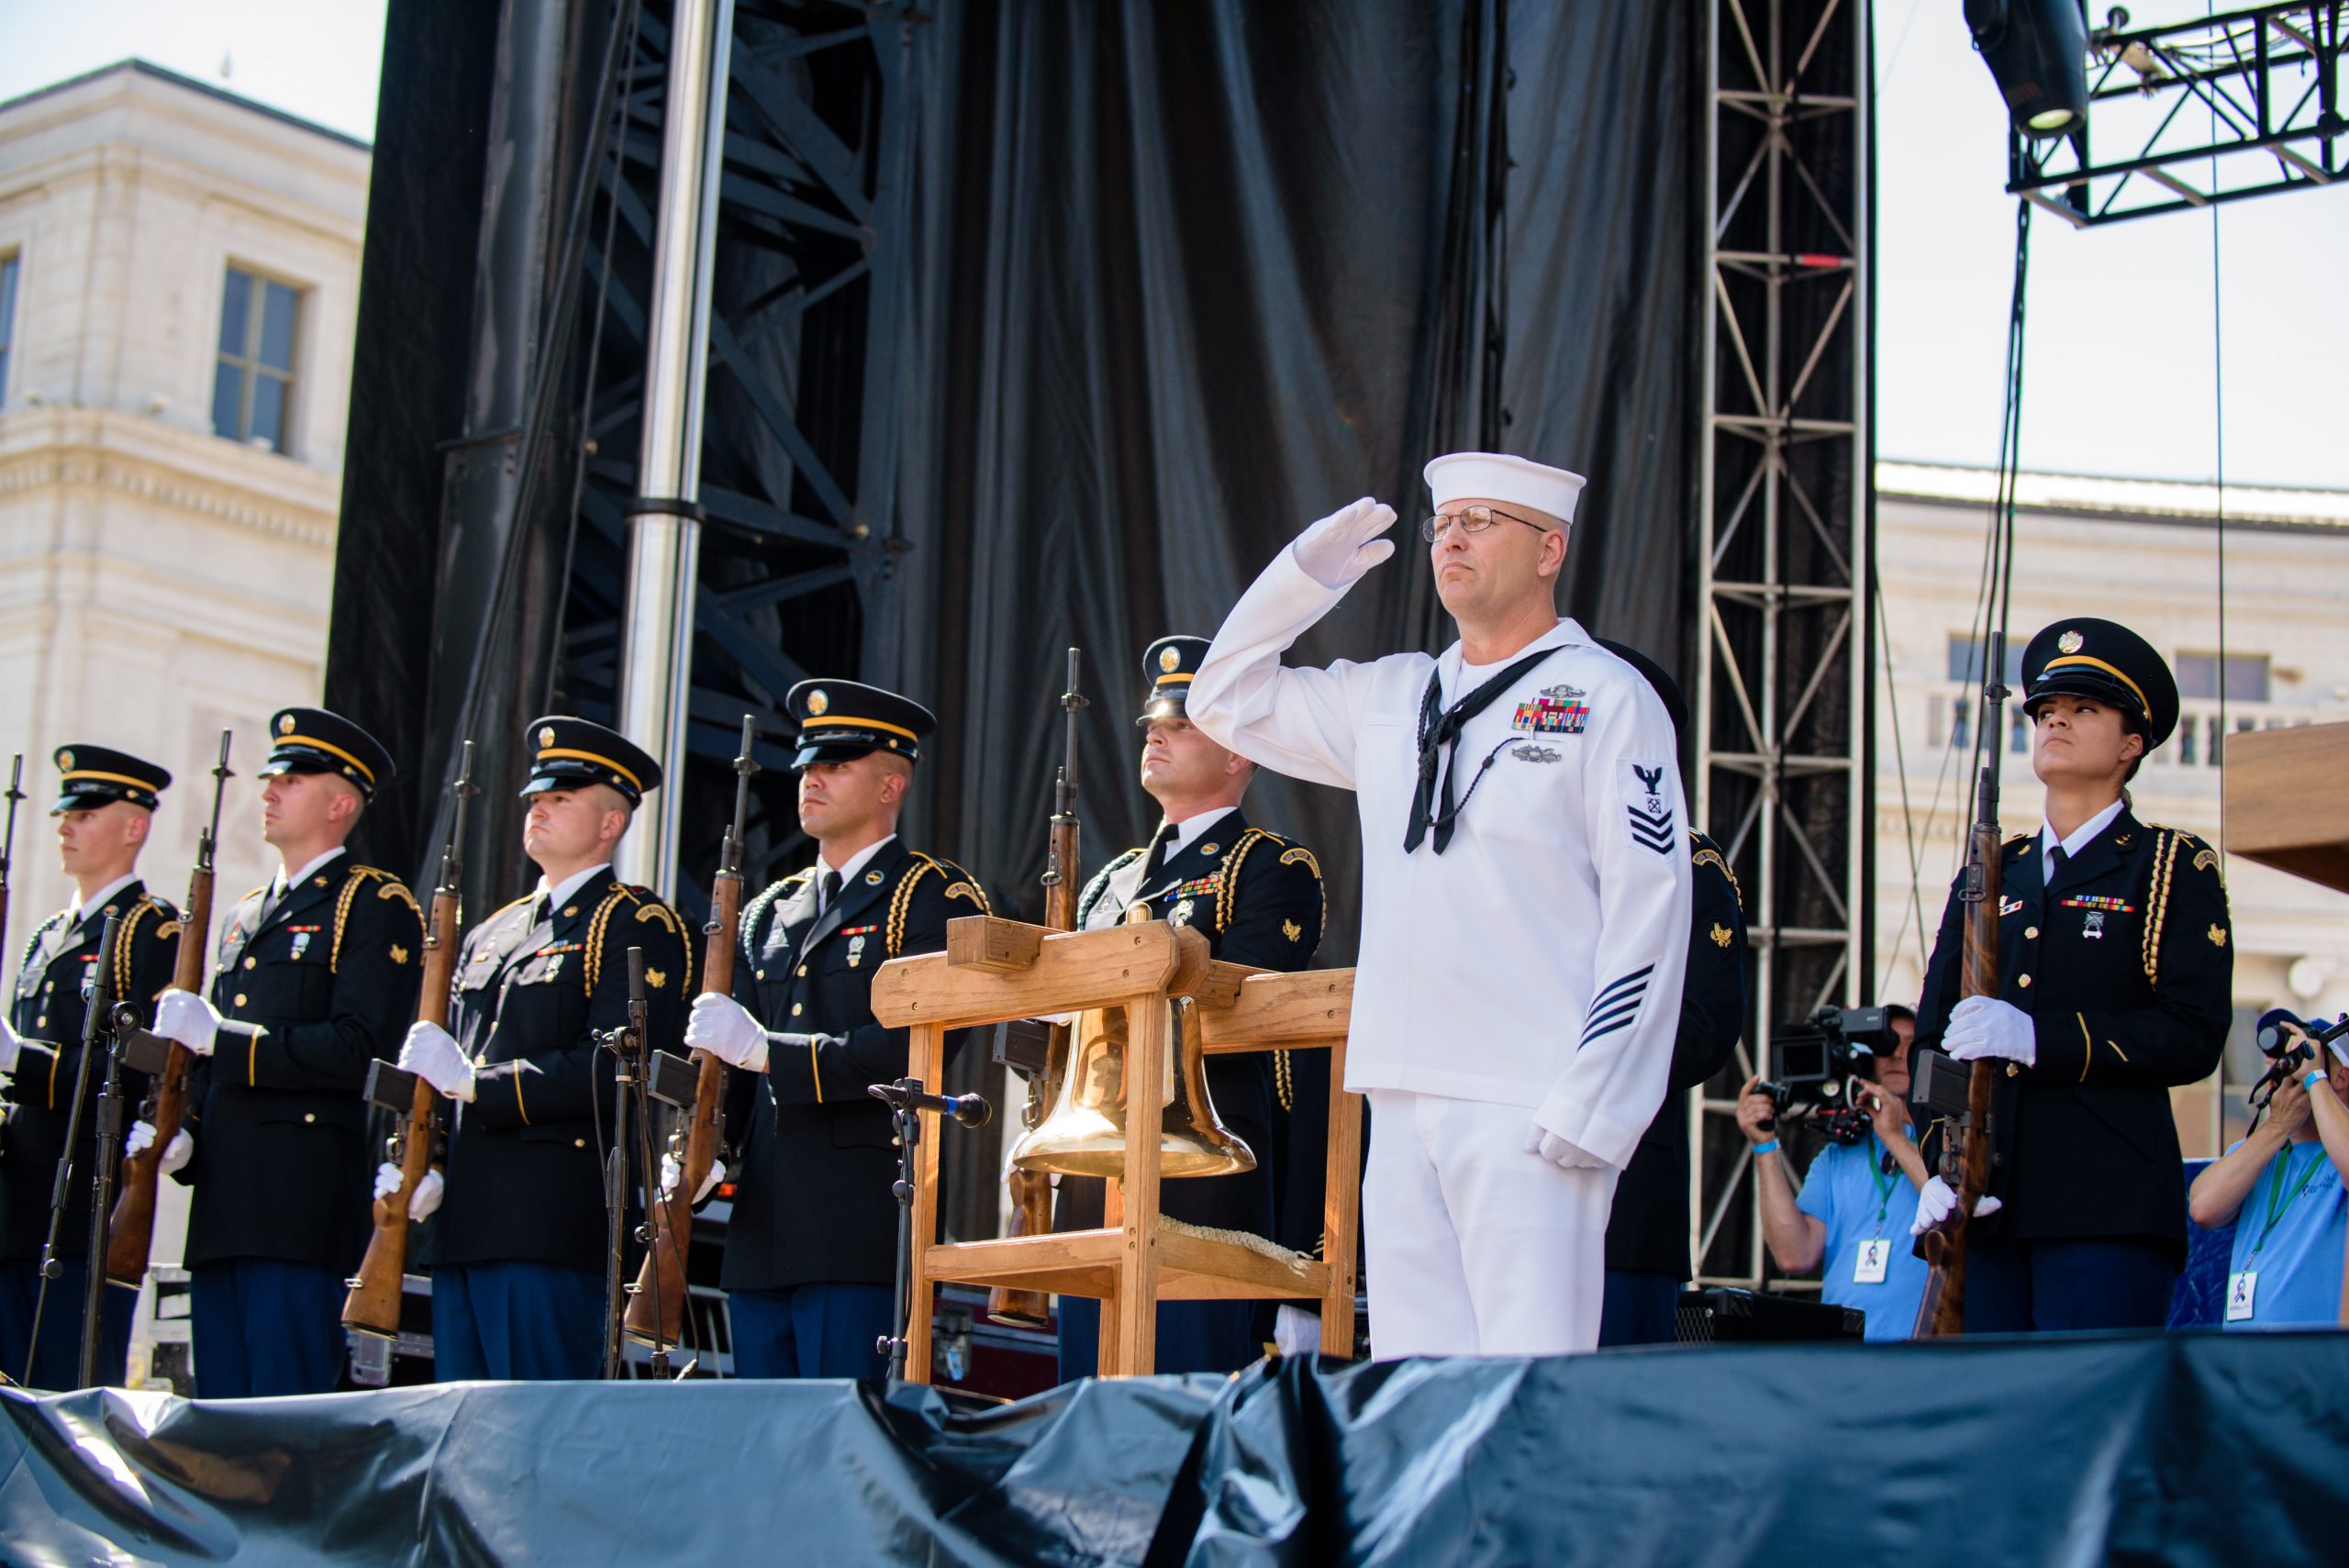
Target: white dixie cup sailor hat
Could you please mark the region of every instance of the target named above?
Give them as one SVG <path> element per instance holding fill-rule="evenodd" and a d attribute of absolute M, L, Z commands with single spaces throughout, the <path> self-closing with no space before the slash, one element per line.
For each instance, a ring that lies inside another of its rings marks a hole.
<path fill-rule="evenodd" d="M 1461 499 L 1474 498 L 1509 503 L 1543 512 L 1570 526 L 1586 480 L 1582 475 L 1512 455 L 1480 452 L 1462 452 L 1439 456 L 1426 464 L 1423 474 L 1438 511 Z"/>

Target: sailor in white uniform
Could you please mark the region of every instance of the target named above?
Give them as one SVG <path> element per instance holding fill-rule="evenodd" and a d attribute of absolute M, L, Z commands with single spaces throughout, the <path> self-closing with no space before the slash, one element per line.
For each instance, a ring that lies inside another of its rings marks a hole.
<path fill-rule="evenodd" d="M 1686 957 L 1691 882 L 1675 734 L 1663 703 L 1638 673 L 1554 608 L 1581 476 L 1511 456 L 1461 452 L 1426 466 L 1436 513 L 1422 526 L 1440 596 L 1462 636 L 1437 659 L 1417 651 L 1321 669 L 1283 668 L 1280 655 L 1364 573 L 1391 555 L 1394 510 L 1367 497 L 1309 527 L 1272 562 L 1226 619 L 1190 687 L 1190 719 L 1217 742 L 1293 776 L 1356 791 L 1363 835 L 1363 919 L 1346 1070 L 1347 1088 L 1368 1095 L 1373 1129 L 1362 1200 L 1372 1342 L 1376 1355 L 1558 1353 L 1594 1348 L 1602 1307 L 1605 1234 L 1614 1185 L 1665 1094 Z"/>

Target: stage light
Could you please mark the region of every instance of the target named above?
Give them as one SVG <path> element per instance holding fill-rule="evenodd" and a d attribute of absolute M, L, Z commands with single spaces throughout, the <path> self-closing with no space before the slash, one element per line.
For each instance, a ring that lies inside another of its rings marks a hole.
<path fill-rule="evenodd" d="M 1963 10 L 1970 31 L 2008 106 L 2014 128 L 2028 137 L 2051 138 L 2074 131 L 2084 123 L 2088 110 L 2086 71 L 2087 30 L 2082 0 L 1966 0 Z"/>

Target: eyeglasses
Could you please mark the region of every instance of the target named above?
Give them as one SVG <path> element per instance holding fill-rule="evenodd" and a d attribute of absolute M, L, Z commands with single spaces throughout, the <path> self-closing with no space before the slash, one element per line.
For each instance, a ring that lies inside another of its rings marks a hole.
<path fill-rule="evenodd" d="M 1424 539 L 1431 543 L 1439 542 L 1455 523 L 1465 532 L 1471 534 L 1480 533 L 1495 526 L 1499 519 L 1506 517 L 1543 532 L 1552 531 L 1530 520 L 1497 508 L 1480 506 L 1468 507 L 1456 512 L 1441 512 L 1423 520 L 1419 529 Z"/>

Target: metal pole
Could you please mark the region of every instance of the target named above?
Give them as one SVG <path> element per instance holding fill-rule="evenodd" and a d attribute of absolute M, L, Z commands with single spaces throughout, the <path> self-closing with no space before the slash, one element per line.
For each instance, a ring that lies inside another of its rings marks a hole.
<path fill-rule="evenodd" d="M 697 503 L 712 270 L 734 0 L 677 0 L 671 37 L 660 198 L 650 302 L 638 498 L 629 517 L 627 573 L 618 673 L 618 728 L 658 757 L 674 781 L 685 758 L 699 528 Z M 674 894 L 680 788 L 673 787 L 646 796 L 634 831 L 620 842 L 618 872 L 623 880 Z"/>

